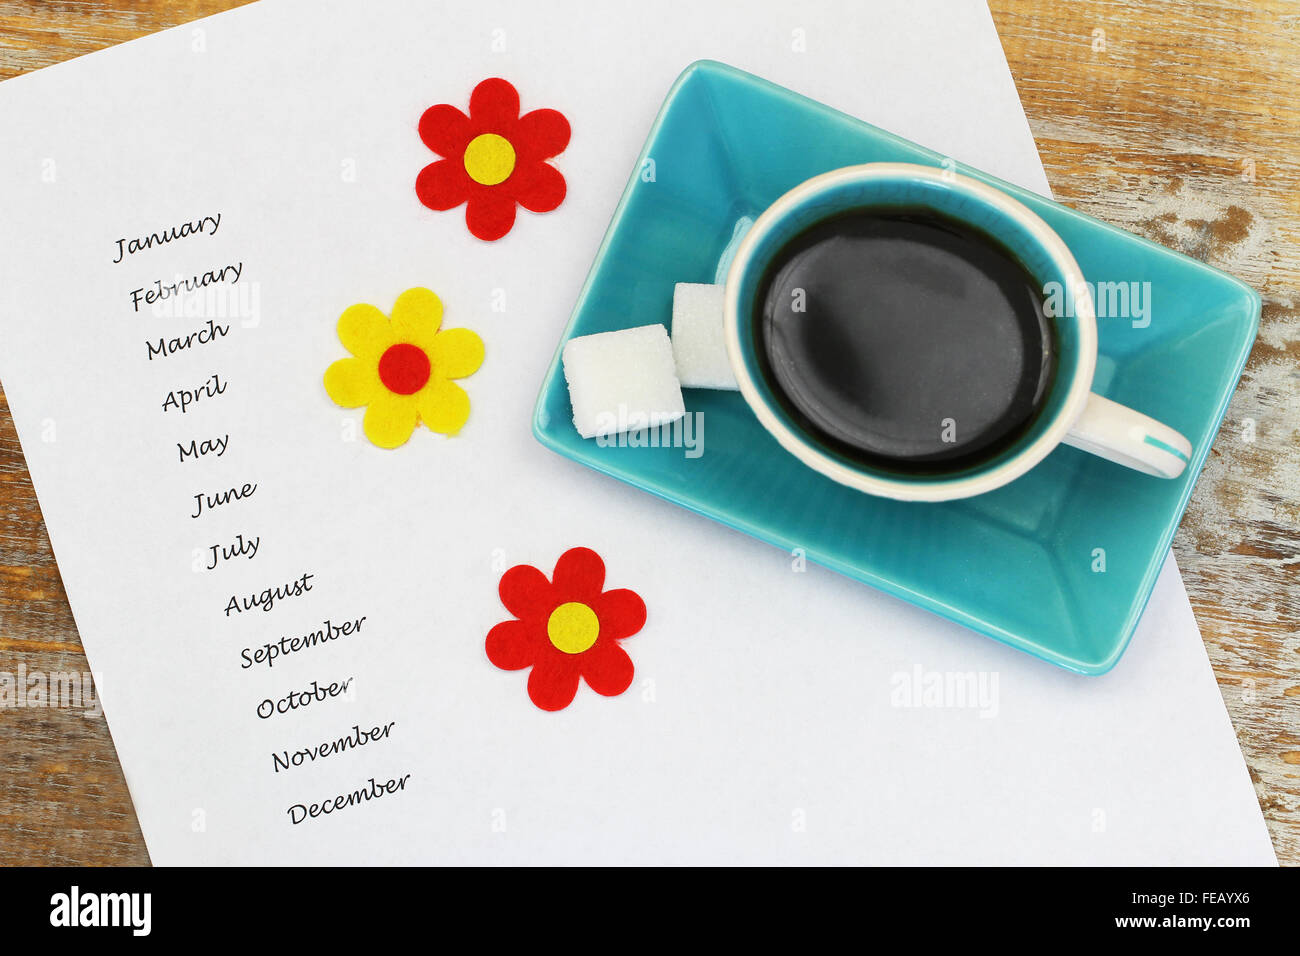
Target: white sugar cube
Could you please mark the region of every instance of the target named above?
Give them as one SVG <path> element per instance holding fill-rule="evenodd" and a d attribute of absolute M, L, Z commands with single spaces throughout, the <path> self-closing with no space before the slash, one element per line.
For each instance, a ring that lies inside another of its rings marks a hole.
<path fill-rule="evenodd" d="M 679 283 L 674 288 L 672 319 L 672 347 L 678 377 L 683 387 L 722 389 L 737 389 L 724 338 L 723 306 L 724 290 L 723 285 Z"/>
<path fill-rule="evenodd" d="M 562 359 L 577 431 L 585 438 L 610 435 L 670 423 L 685 415 L 685 406 L 675 368 L 672 348 L 664 325 L 655 324 L 624 330 L 594 334 L 571 339 L 563 348 Z"/>

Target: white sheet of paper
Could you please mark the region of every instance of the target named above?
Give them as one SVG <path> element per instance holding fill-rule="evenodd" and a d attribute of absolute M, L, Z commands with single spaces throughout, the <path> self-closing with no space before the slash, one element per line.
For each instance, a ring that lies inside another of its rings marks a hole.
<path fill-rule="evenodd" d="M 153 860 L 158 864 L 408 862 L 1273 863 L 1270 841 L 1175 566 L 1168 563 L 1127 657 L 1104 678 L 1075 677 L 825 570 L 794 571 L 789 555 L 552 455 L 529 436 L 535 393 L 651 121 L 676 74 L 697 57 L 726 61 L 1043 193 L 1047 185 L 989 14 L 981 3 L 731 2 L 547 3 L 261 3 L 1 84 L 0 370 L 69 595 Z M 345 306 L 368 301 L 386 312 L 403 289 L 430 286 L 446 304 L 446 325 L 472 327 L 486 340 L 487 362 L 464 384 L 473 402 L 469 425 L 451 441 L 421 430 L 399 451 L 377 450 L 359 434 L 360 412 L 337 409 L 321 389 L 323 370 L 343 353 L 334 325 Z M 567 710 L 545 714 L 528 701 L 525 672 L 502 672 L 484 658 L 484 634 L 508 615 L 496 595 L 502 568 L 526 562 L 548 571 L 564 549 L 592 546 L 607 562 L 607 587 L 634 588 L 650 608 L 646 628 L 623 644 L 637 665 L 631 690 L 609 699 L 583 688 Z M 432 213 L 415 200 L 413 178 L 433 157 L 415 134 L 422 110 L 441 101 L 464 107 L 476 82 L 499 74 L 520 88 L 524 109 L 560 108 L 575 132 L 557 163 L 569 184 L 566 202 L 549 215 L 524 214 L 505 241 L 484 244 L 466 234 L 462 212 Z M 229 337 L 150 361 L 145 342 L 205 324 L 132 307 L 132 289 L 241 262 L 240 294 L 256 322 L 236 318 Z M 265 666 L 242 670 L 240 650 L 365 615 L 361 632 Z M 969 671 L 985 692 L 972 706 L 901 706 L 903 688 Z M 288 809 L 409 773 L 408 787 L 391 797 L 294 824 Z M 276 773 L 272 757 L 392 721 L 388 739 Z M 114 261 L 118 241 L 220 213 L 220 229 Z M 260 701 L 349 678 L 351 696 L 261 720 Z M 265 611 L 225 615 L 227 601 L 311 573 L 313 590 Z M 161 408 L 168 390 L 198 386 L 216 372 L 227 390 L 181 414 Z M 195 495 L 256 482 L 253 496 L 192 517 Z M 257 554 L 206 570 L 210 546 L 257 538 Z M 177 444 L 224 436 L 224 455 L 180 463 Z"/>

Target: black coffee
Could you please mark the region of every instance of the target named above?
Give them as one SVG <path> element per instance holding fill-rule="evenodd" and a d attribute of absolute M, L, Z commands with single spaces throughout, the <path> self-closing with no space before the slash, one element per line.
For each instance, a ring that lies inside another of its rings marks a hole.
<path fill-rule="evenodd" d="M 1026 431 L 1046 396 L 1055 367 L 1054 338 L 1044 313 L 1040 282 L 993 240 L 961 224 L 926 212 L 889 214 L 850 212 L 823 222 L 798 235 L 775 256 L 760 286 L 756 317 L 767 376 L 795 419 L 827 445 L 854 459 L 895 470 L 931 472 L 961 469 L 997 454 Z"/>

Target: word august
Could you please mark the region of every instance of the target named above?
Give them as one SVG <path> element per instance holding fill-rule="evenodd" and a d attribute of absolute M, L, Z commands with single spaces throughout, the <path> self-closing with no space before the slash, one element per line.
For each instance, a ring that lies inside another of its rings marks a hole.
<path fill-rule="evenodd" d="M 315 573 L 304 573 L 300 577 L 281 586 L 269 587 L 260 592 L 241 599 L 238 595 L 232 595 L 225 608 L 225 616 L 229 617 L 232 612 L 237 614 L 256 608 L 269 612 L 279 601 L 302 596 L 313 589 L 311 581 Z"/>
<path fill-rule="evenodd" d="M 121 238 L 116 240 L 117 252 L 116 257 L 112 260 L 114 264 L 121 263 L 126 256 L 136 254 L 170 242 L 202 234 L 215 236 L 220 226 L 221 213 L 205 216 L 195 222 L 186 222 L 178 226 L 172 226 L 160 232 L 154 232 L 142 237 L 134 238 Z"/>

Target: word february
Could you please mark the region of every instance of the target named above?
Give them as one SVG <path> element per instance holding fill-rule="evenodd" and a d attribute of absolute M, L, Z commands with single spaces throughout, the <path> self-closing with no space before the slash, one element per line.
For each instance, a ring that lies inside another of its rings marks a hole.
<path fill-rule="evenodd" d="M 141 287 L 133 290 L 130 294 L 134 310 L 138 313 L 142 304 L 151 305 L 222 282 L 237 283 L 242 272 L 243 265 L 242 261 L 188 277 L 178 277 L 175 282 L 165 283 L 160 279 L 155 280 L 152 288 Z"/>
<path fill-rule="evenodd" d="M 215 235 L 220 225 L 221 213 L 206 216 L 194 222 L 188 222 L 137 238 L 122 237 L 116 241 L 117 255 L 113 263 L 121 263 L 125 257 L 177 240 L 200 234 Z"/>

